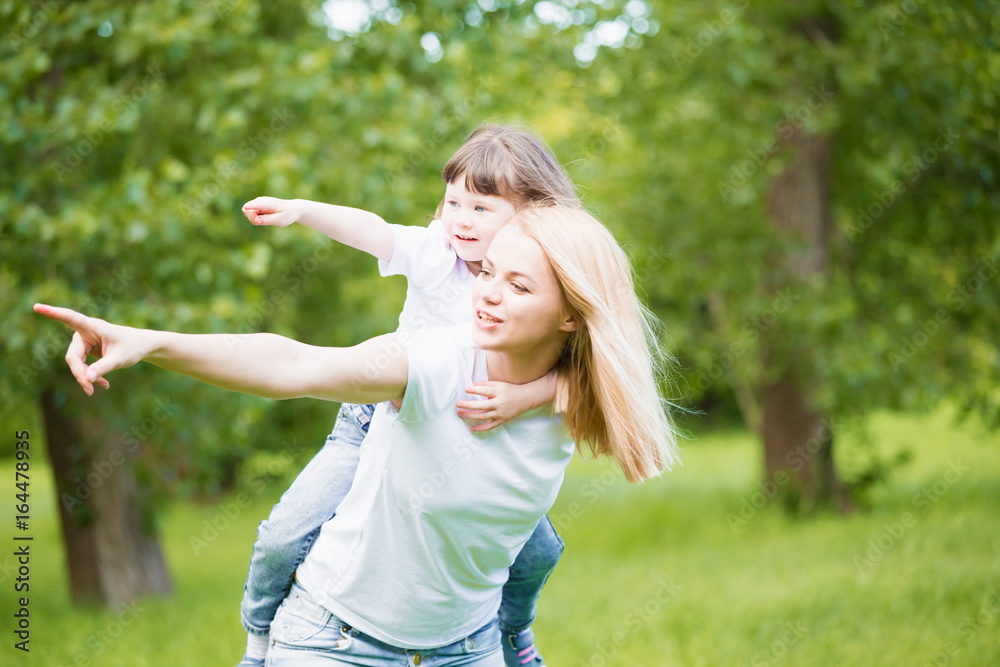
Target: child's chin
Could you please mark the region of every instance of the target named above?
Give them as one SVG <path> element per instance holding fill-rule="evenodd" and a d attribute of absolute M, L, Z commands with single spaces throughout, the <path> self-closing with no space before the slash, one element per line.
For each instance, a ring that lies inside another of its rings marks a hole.
<path fill-rule="evenodd" d="M 469 262 L 480 262 L 483 260 L 483 256 L 479 253 L 467 252 L 460 252 L 456 251 L 457 256 L 464 261 Z"/>

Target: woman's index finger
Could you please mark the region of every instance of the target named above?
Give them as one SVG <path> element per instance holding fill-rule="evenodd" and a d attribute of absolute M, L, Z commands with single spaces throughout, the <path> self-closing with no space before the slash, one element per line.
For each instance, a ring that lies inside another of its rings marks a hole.
<path fill-rule="evenodd" d="M 48 318 L 62 323 L 76 330 L 83 328 L 89 318 L 81 313 L 68 308 L 51 306 L 46 304 L 36 303 L 33 308 L 36 313 Z"/>

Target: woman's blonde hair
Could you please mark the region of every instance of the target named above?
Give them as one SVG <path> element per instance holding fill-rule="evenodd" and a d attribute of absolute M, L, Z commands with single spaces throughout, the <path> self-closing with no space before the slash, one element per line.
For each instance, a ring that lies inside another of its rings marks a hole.
<path fill-rule="evenodd" d="M 658 380 L 671 358 L 663 350 L 656 333 L 657 320 L 642 303 L 635 292 L 631 262 L 606 227 L 580 207 L 559 206 L 521 208 L 508 222 L 539 243 L 552 267 L 578 328 L 571 333 L 558 365 L 559 379 L 555 405 L 578 447 L 585 442 L 595 455 L 610 455 L 618 462 L 629 482 L 639 482 L 675 465 L 679 460 L 676 433 L 668 415 L 666 402 L 661 398 Z"/>
<path fill-rule="evenodd" d="M 462 177 L 467 190 L 481 194 L 499 196 L 509 200 L 517 206 L 543 202 L 555 204 L 579 205 L 579 197 L 568 175 L 539 137 L 524 127 L 516 125 L 490 125 L 481 126 L 474 130 L 447 163 L 442 172 L 443 180 L 449 184 Z"/>

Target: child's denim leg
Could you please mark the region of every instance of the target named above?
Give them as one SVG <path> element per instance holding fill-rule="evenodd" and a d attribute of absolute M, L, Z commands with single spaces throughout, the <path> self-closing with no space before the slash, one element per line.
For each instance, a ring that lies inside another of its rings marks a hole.
<path fill-rule="evenodd" d="M 338 415 L 336 425 L 321 449 L 300 473 L 272 510 L 268 519 L 261 522 L 253 549 L 241 610 L 244 627 L 253 634 L 267 634 L 274 615 L 290 588 L 296 569 L 310 548 L 322 525 L 331 518 L 350 488 L 358 465 L 360 445 L 366 435 L 371 406 L 350 406 L 344 405 Z"/>
<path fill-rule="evenodd" d="M 516 558 L 510 569 L 509 578 L 503 589 L 499 615 L 500 625 L 505 633 L 517 633 L 531 626 L 535 618 L 537 602 L 543 586 L 556 566 L 564 548 L 564 544 L 557 534 L 546 515 L 539 522 L 535 530 Z"/>

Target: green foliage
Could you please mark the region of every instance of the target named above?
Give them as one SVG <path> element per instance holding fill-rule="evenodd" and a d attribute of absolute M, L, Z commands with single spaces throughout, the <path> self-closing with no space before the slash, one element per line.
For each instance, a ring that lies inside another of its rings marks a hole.
<path fill-rule="evenodd" d="M 648 262 L 658 279 L 645 283 L 653 304 L 669 323 L 688 372 L 691 399 L 723 392 L 738 378 L 752 386 L 771 371 L 755 347 L 765 329 L 780 326 L 787 344 L 805 349 L 815 365 L 817 398 L 825 410 L 839 416 L 862 415 L 875 406 L 923 408 L 951 394 L 996 422 L 1000 361 L 994 341 L 1000 314 L 996 212 L 1000 203 L 997 99 L 991 83 L 999 68 L 1000 2 L 982 2 L 940 7 L 929 3 L 667 3 L 651 2 L 660 29 L 637 48 L 612 57 L 599 57 L 589 71 L 597 82 L 611 77 L 631 85 L 633 96 L 591 85 L 587 108 L 617 120 L 624 136 L 595 167 L 592 194 L 635 242 L 640 270 Z M 762 283 L 777 244 L 767 220 L 767 186 L 786 158 L 774 141 L 794 126 L 833 137 L 833 221 L 829 278 L 799 287 L 786 305 L 776 301 Z M 709 317 L 712 294 L 723 306 L 724 318 Z"/>
<path fill-rule="evenodd" d="M 470 129 L 487 120 L 525 120 L 537 127 L 578 182 L 586 201 L 628 245 L 649 302 L 663 318 L 685 369 L 684 402 L 723 406 L 732 401 L 731 386 L 756 383 L 772 371 L 756 349 L 762 333 L 781 326 L 792 345 L 808 349 L 816 367 L 818 399 L 832 415 L 860 416 L 875 406 L 923 407 L 956 392 L 966 408 L 999 418 L 997 324 L 998 108 L 993 83 L 1000 72 L 1000 3 L 993 0 L 944 7 L 925 3 L 565 2 L 391 3 L 356 36 L 328 30 L 317 2 L 151 2 L 137 6 L 96 0 L 72 3 L 1 3 L 0 18 L 13 28 L 0 45 L 0 100 L 10 112 L 0 127 L 0 204 L 11 214 L 1 223 L 0 304 L 8 324 L 0 345 L 8 378 L 0 388 L 2 411 L 26 419 L 41 387 L 59 386 L 66 335 L 29 312 L 34 300 L 63 304 L 128 324 L 192 331 L 273 331 L 318 344 L 345 344 L 391 329 L 401 301 L 401 283 L 379 280 L 372 261 L 301 230 L 253 229 L 239 214 L 239 204 L 257 194 L 311 198 L 368 208 L 392 222 L 423 223 L 440 197 L 439 168 Z M 334 406 L 305 402 L 274 405 L 225 393 L 147 369 L 113 378 L 115 389 L 87 405 L 114 430 L 134 429 L 167 397 L 181 406 L 175 417 L 156 424 L 149 468 L 179 489 L 212 491 L 249 449 L 295 440 L 307 456 L 331 424 Z M 766 219 L 766 187 L 787 158 L 772 142 L 792 125 L 833 136 L 833 229 L 830 276 L 776 300 L 760 283 L 778 244 Z M 441 42 L 441 53 L 426 53 L 420 40 L 430 32 Z"/>

